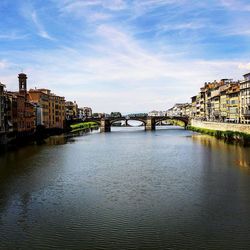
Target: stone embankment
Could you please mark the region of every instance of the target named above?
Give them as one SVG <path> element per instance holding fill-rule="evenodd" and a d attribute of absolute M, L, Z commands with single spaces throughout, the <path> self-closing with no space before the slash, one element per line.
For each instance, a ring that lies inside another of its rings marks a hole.
<path fill-rule="evenodd" d="M 203 133 L 214 136 L 219 139 L 223 139 L 228 142 L 239 142 L 243 144 L 244 145 L 250 145 L 250 123 L 249 125 L 245 124 L 223 123 L 217 122 L 213 122 L 201 121 L 192 119 L 191 122 L 191 126 L 188 126 L 188 129 L 198 132 Z"/>

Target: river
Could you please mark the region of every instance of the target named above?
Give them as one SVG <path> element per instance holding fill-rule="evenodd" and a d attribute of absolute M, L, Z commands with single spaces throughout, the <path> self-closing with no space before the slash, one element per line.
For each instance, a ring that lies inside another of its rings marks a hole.
<path fill-rule="evenodd" d="M 141 128 L 113 128 L 111 133 L 99 133 L 95 132 L 71 138 L 51 137 L 45 145 L 28 146 L 0 155 L 0 249 L 249 249 L 250 245 L 250 148 L 245 148 L 235 145 L 229 145 L 212 137 L 201 135 L 176 127 L 160 127 L 156 131 L 146 132 Z"/>

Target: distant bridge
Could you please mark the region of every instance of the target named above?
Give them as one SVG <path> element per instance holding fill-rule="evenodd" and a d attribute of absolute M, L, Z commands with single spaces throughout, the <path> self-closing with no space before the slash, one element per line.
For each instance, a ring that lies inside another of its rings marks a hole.
<path fill-rule="evenodd" d="M 189 122 L 189 117 L 177 116 L 170 117 L 166 116 L 138 116 L 134 115 L 136 116 L 128 116 L 114 117 L 100 118 L 96 118 L 90 117 L 85 119 L 84 121 L 89 122 L 96 122 L 100 127 L 100 131 L 103 132 L 110 132 L 112 124 L 119 121 L 125 121 L 125 124 L 127 124 L 129 120 L 139 121 L 143 123 L 145 127 L 145 130 L 150 131 L 155 130 L 156 124 L 162 121 L 171 119 L 174 120 L 178 120 L 183 122 L 186 128 Z"/>

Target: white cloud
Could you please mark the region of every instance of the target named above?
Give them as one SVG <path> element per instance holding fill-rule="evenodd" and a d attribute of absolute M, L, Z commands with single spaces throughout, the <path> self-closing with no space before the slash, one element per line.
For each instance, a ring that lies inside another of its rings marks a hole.
<path fill-rule="evenodd" d="M 63 12 L 76 12 L 83 11 L 88 8 L 99 7 L 113 11 L 119 11 L 127 8 L 127 4 L 126 1 L 122 0 L 83 0 L 85 1 L 78 0 L 75 0 L 71 1 L 62 1 L 59 3 L 60 9 Z"/>
<path fill-rule="evenodd" d="M 250 63 L 241 63 L 238 65 L 239 69 L 250 70 Z"/>
<path fill-rule="evenodd" d="M 51 37 L 45 29 L 43 25 L 39 19 L 35 10 L 33 10 L 31 14 L 31 19 L 36 27 L 38 32 L 38 35 L 46 39 L 52 40 L 56 40 L 55 39 Z"/>
<path fill-rule="evenodd" d="M 220 0 L 220 1 L 222 5 L 223 6 L 231 10 L 238 11 L 248 11 L 246 12 L 250 11 L 250 3 L 249 5 L 248 1 L 236 0 Z"/>
<path fill-rule="evenodd" d="M 26 39 L 28 36 L 28 34 L 22 34 L 18 32 L 16 32 L 12 31 L 8 33 L 4 33 L 0 34 L 0 40 L 8 40 L 12 41 L 15 40 L 19 40 Z"/>

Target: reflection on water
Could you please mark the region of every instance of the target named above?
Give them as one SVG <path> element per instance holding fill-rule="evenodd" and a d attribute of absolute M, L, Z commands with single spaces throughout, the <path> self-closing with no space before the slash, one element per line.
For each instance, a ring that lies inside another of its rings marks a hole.
<path fill-rule="evenodd" d="M 131 128 L 113 128 L 111 133 L 95 133 L 51 137 L 42 145 L 27 146 L 0 156 L 0 249 L 248 249 L 250 244 L 250 198 L 249 149 L 233 145 L 229 145 L 212 137 L 200 135 L 175 127 L 161 127 L 152 132 L 145 132 L 143 127 Z"/>
<path fill-rule="evenodd" d="M 219 151 L 224 153 L 225 154 L 229 155 L 233 155 L 234 157 L 233 161 L 237 167 L 249 174 L 250 174 L 250 149 L 249 147 L 245 148 L 235 144 L 229 144 L 223 141 L 224 140 L 219 140 L 211 136 L 198 134 L 194 134 L 192 137 L 193 141 L 197 142 L 209 148 L 214 151 Z"/>

